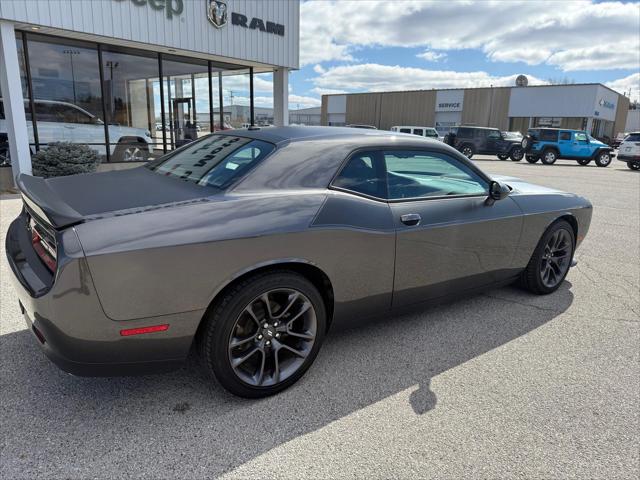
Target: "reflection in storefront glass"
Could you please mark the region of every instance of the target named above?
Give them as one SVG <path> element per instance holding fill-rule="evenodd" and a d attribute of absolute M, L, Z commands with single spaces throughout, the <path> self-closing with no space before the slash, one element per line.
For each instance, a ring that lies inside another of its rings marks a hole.
<path fill-rule="evenodd" d="M 94 45 L 65 39 L 65 40 L 28 34 L 29 63 L 31 75 L 39 144 L 43 147 L 52 142 L 63 141 L 86 144 L 102 155 L 106 154 L 104 129 L 97 49 Z"/>
<path fill-rule="evenodd" d="M 156 54 L 143 52 L 133 54 L 105 47 L 102 52 L 105 107 L 108 125 L 111 161 L 143 161 L 163 153 L 162 133 L 161 124 L 162 119 L 159 107 L 157 109 L 155 98 L 159 99 L 158 59 Z"/>

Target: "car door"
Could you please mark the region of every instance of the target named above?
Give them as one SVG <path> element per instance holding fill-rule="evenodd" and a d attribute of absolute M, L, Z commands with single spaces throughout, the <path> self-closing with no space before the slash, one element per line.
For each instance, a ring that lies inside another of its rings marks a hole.
<path fill-rule="evenodd" d="M 513 257 L 519 241 L 523 219 L 521 210 L 511 198 L 495 202 L 486 202 L 490 180 L 469 163 L 437 150 L 388 150 L 382 153 L 387 177 L 387 194 L 397 235 L 393 303 L 395 307 L 422 302 L 509 278 L 517 273 L 513 269 Z"/>
<path fill-rule="evenodd" d="M 504 150 L 504 148 L 500 148 L 503 140 L 502 136 L 499 130 L 486 130 L 486 141 L 483 153 L 494 154 L 500 152 Z"/>
<path fill-rule="evenodd" d="M 558 139 L 558 148 L 562 157 L 570 157 L 575 155 L 575 141 L 573 137 L 573 133 L 570 131 L 560 131 Z"/>
<path fill-rule="evenodd" d="M 583 158 L 590 158 L 592 155 L 592 147 L 591 147 L 586 132 L 573 132 L 573 152 L 570 157 Z"/>
<path fill-rule="evenodd" d="M 104 125 L 95 118 L 86 112 L 74 106 L 62 104 L 59 107 L 62 117 L 63 125 L 66 132 L 68 141 L 75 143 L 88 145 L 92 149 L 101 154 L 105 154 L 105 142 Z"/>

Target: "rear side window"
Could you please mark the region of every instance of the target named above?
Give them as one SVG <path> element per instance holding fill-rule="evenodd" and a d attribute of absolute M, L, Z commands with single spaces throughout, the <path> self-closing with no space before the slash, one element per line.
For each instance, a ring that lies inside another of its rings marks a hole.
<path fill-rule="evenodd" d="M 0 120 L 4 120 L 5 119 L 4 106 L 3 101 L 0 101 Z"/>
<path fill-rule="evenodd" d="M 571 140 L 571 132 L 561 132 L 560 135 L 560 140 L 562 141 L 566 141 Z"/>
<path fill-rule="evenodd" d="M 230 135 L 212 135 L 176 151 L 175 153 L 147 165 L 150 170 L 162 175 L 175 177 L 205 186 L 210 186 L 222 189 L 227 187 L 235 180 L 241 177 L 274 150 L 275 146 L 268 142 Z"/>
<path fill-rule="evenodd" d="M 629 135 L 623 140 L 626 142 L 640 142 L 640 133 L 633 133 Z"/>
<path fill-rule="evenodd" d="M 424 136 L 424 130 L 422 129 L 413 129 L 413 132 L 415 135 Z"/>
<path fill-rule="evenodd" d="M 400 128 L 400 132 L 402 133 L 406 133 L 410 134 L 411 133 L 411 129 L 407 128 Z"/>
<path fill-rule="evenodd" d="M 374 152 L 362 152 L 354 155 L 342 170 L 333 183 L 334 186 L 340 188 L 363 194 L 380 198 L 385 198 L 384 173 L 379 162 L 376 161 Z"/>
<path fill-rule="evenodd" d="M 472 138 L 473 136 L 473 130 L 468 128 L 458 128 L 457 135 L 458 137 L 465 138 Z"/>
<path fill-rule="evenodd" d="M 541 130 L 540 133 L 539 140 L 543 141 L 556 142 L 558 139 L 558 132 L 553 130 Z"/>

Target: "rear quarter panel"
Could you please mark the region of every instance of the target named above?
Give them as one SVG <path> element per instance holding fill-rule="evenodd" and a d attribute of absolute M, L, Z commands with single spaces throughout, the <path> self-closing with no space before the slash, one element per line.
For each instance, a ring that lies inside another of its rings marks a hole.
<path fill-rule="evenodd" d="M 372 307 L 388 306 L 392 285 L 394 232 L 378 232 L 364 228 L 348 228 L 327 221 L 310 228 L 328 194 L 323 191 L 303 191 L 274 195 L 231 195 L 220 200 L 97 220 L 80 225 L 77 229 L 102 306 L 107 316 L 117 321 L 205 309 L 221 289 L 235 278 L 258 267 L 285 262 L 308 263 L 316 266 L 328 275 L 334 287 L 336 309 L 347 312 L 366 303 L 367 297 L 372 297 Z M 381 269 L 387 271 L 387 276 L 377 274 Z"/>

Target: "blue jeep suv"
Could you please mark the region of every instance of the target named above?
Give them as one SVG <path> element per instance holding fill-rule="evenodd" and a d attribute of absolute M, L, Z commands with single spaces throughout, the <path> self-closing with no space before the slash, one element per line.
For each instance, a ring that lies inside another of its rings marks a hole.
<path fill-rule="evenodd" d="M 540 160 L 545 164 L 550 165 L 554 163 L 559 159 L 568 159 L 575 160 L 581 165 L 588 165 L 593 159 L 598 167 L 608 167 L 614 155 L 611 147 L 588 135 L 585 131 L 565 129 L 543 128 L 533 128 L 528 130 L 527 134 L 523 139 L 521 144 L 528 162 L 534 163 Z"/>

